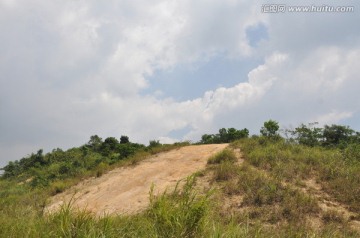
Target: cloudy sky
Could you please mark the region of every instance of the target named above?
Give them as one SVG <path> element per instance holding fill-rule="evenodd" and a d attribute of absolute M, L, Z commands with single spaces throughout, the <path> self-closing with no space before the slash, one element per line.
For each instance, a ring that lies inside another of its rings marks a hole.
<path fill-rule="evenodd" d="M 181 140 L 198 141 L 203 133 L 215 133 L 222 127 L 248 128 L 251 134 L 257 134 L 264 121 L 271 119 L 278 120 L 283 128 L 291 128 L 303 123 L 316 121 L 322 124 L 338 123 L 347 125 L 360 131 L 360 80 L 359 76 L 360 56 L 360 1 L 296 1 L 279 0 L 276 4 L 286 4 L 285 12 L 277 13 L 261 12 L 270 1 L 218 0 L 111 0 L 104 1 L 86 0 L 0 0 L 0 167 L 10 160 L 19 159 L 41 148 L 48 152 L 57 147 L 65 149 L 85 144 L 94 133 L 102 137 L 128 135 L 131 141 L 147 144 L 149 140 L 156 139 L 166 142 Z M 288 11 L 289 5 L 308 6 L 339 6 L 354 6 L 354 12 L 296 12 Z"/>

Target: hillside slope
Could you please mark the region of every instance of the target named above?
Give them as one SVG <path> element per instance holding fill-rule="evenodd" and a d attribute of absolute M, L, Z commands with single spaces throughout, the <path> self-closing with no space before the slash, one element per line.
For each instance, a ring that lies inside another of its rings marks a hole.
<path fill-rule="evenodd" d="M 175 186 L 178 181 L 190 175 L 195 172 L 205 168 L 208 158 L 212 155 L 224 149 L 229 144 L 212 144 L 210 145 L 198 145 L 189 146 L 156 155 L 146 160 L 142 161 L 139 165 L 132 167 L 118 168 L 98 178 L 93 178 L 86 180 L 66 191 L 53 197 L 47 209 L 48 212 L 57 210 L 62 204 L 67 203 L 71 200 L 75 208 L 86 209 L 98 215 L 109 214 L 132 214 L 146 208 L 149 202 L 149 190 L 154 183 L 156 193 L 161 193 L 167 188 Z"/>

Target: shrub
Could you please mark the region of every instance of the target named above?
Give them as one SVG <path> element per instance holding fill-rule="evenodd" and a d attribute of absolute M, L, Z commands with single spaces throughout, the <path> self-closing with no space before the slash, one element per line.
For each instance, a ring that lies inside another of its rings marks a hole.
<path fill-rule="evenodd" d="M 236 166 L 231 162 L 226 160 L 222 162 L 215 168 L 214 175 L 214 179 L 217 181 L 224 181 L 229 180 L 235 177 L 238 173 L 238 166 Z"/>
<path fill-rule="evenodd" d="M 208 159 L 208 164 L 218 164 L 225 161 L 234 162 L 238 159 L 237 158 L 235 154 L 232 150 L 228 149 L 224 149 L 224 150 L 216 154 Z"/>
<path fill-rule="evenodd" d="M 197 237 L 198 234 L 201 234 L 204 228 L 204 220 L 209 208 L 208 205 L 209 199 L 209 195 L 197 195 L 194 190 L 195 177 L 193 176 L 188 178 L 181 192 L 177 186 L 174 191 L 170 194 L 163 193 L 160 197 L 155 197 L 152 189 L 150 193 L 150 207 L 147 212 L 148 216 L 152 219 L 157 234 L 161 237 Z"/>

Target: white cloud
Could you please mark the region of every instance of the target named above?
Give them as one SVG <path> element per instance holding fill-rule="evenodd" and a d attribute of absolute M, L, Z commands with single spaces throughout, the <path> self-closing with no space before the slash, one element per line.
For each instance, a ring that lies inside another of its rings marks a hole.
<path fill-rule="evenodd" d="M 334 110 L 334 111 L 331 112 L 323 115 L 320 115 L 314 119 L 314 122 L 318 122 L 321 125 L 328 125 L 335 124 L 341 121 L 342 120 L 352 117 L 353 113 L 351 112 L 339 112 Z"/>

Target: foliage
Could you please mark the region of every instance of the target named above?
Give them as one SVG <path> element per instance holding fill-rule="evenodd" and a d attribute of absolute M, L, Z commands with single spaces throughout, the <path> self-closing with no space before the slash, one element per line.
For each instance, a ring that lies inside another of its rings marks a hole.
<path fill-rule="evenodd" d="M 269 120 L 265 122 L 264 121 L 264 125 L 260 130 L 261 135 L 267 137 L 271 138 L 275 138 L 279 137 L 278 131 L 279 129 L 279 123 L 273 120 Z"/>
<path fill-rule="evenodd" d="M 301 144 L 309 146 L 317 146 L 321 144 L 323 129 L 321 128 L 313 127 L 318 123 L 311 123 L 307 126 L 303 124 L 302 124 L 293 131 L 289 131 L 294 137 L 295 135 L 296 141 L 300 144 Z"/>
<path fill-rule="evenodd" d="M 163 145 L 158 141 L 160 140 L 150 140 L 149 143 L 149 148 L 161 146 Z"/>
<path fill-rule="evenodd" d="M 352 144 L 356 144 L 360 143 L 360 133 L 355 131 L 347 126 L 339 125 L 334 124 L 330 126 L 325 124 L 324 128 L 314 127 L 319 123 L 315 122 L 307 125 L 302 124 L 294 130 L 288 130 L 293 137 L 293 138 L 297 143 L 313 147 L 315 146 L 334 147 L 338 147 L 344 150 L 348 146 Z"/>
<path fill-rule="evenodd" d="M 195 176 L 188 177 L 185 184 L 181 190 L 176 186 L 175 190 L 170 194 L 164 193 L 159 197 L 154 196 L 153 189 L 150 193 L 150 207 L 147 212 L 149 218 L 153 221 L 156 232 L 160 237 L 195 237 L 202 233 L 204 226 L 204 219 L 209 209 L 208 204 L 209 194 L 204 196 L 204 195 L 199 196 L 194 190 L 195 180 Z"/>
<path fill-rule="evenodd" d="M 91 135 L 89 142 L 85 145 L 89 148 L 94 151 L 99 151 L 101 146 L 103 143 L 102 138 L 101 138 L 97 135 L 93 135 L 92 137 Z"/>
<path fill-rule="evenodd" d="M 353 134 L 356 132 L 347 126 L 337 125 L 330 125 L 332 126 L 325 125 L 324 128 L 323 132 L 324 144 L 326 146 L 334 146 L 339 145 L 345 148 L 347 144 L 350 143 L 353 138 Z"/>
<path fill-rule="evenodd" d="M 135 164 L 153 154 L 191 144 L 186 142 L 169 145 L 164 145 L 155 140 L 150 142 L 148 147 L 130 142 L 123 136 L 118 140 L 112 136 L 104 140 L 96 135 L 91 137 L 88 143 L 80 147 L 67 150 L 56 149 L 46 154 L 41 150 L 17 161 L 11 162 L 3 168 L 4 173 L 0 180 L 0 237 L 359 237 L 359 232 L 354 231 L 349 225 L 350 219 L 359 220 L 359 216 L 346 219 L 341 212 L 331 209 L 322 212 L 320 204 L 321 199 L 304 192 L 303 182 L 312 179 L 321 186 L 321 193 L 325 193 L 329 203 L 341 203 L 356 215 L 360 213 L 360 134 L 345 126 L 333 125 L 322 128 L 315 127 L 316 124 L 301 125 L 292 132 L 293 140 L 279 139 L 277 122 L 264 125 L 263 136 L 248 138 L 248 131 L 244 129 L 242 135 L 236 128 L 220 129 L 217 135 L 205 135 L 200 143 L 221 143 L 235 140 L 229 148 L 209 159 L 208 170 L 203 172 L 206 176 L 213 176 L 210 183 L 217 188 L 216 192 L 199 192 L 195 177 L 188 178 L 184 186 L 179 186 L 174 190 L 157 196 L 150 192 L 150 207 L 144 212 L 135 215 L 107 216 L 97 217 L 88 212 L 75 210 L 67 203 L 58 213 L 45 215 L 44 210 L 48 196 L 61 192 L 84 176 L 100 176 L 114 166 Z M 243 152 L 244 162 L 235 164 L 236 157 L 232 149 L 239 149 Z M 314 229 L 309 223 L 314 216 L 323 225 Z M 234 202 L 229 207 L 228 201 Z"/>
<path fill-rule="evenodd" d="M 129 137 L 127 136 L 122 135 L 120 138 L 120 144 L 125 144 L 130 142 L 129 139 Z"/>
<path fill-rule="evenodd" d="M 231 162 L 235 162 L 237 159 L 235 154 L 232 150 L 228 149 L 225 149 L 212 156 L 208 159 L 208 164 L 218 164 L 222 162 L 228 161 Z"/>
<path fill-rule="evenodd" d="M 247 138 L 249 135 L 249 130 L 245 128 L 241 130 L 238 130 L 234 128 L 230 128 L 226 129 L 225 128 L 221 128 L 218 134 L 206 134 L 202 135 L 200 143 L 203 144 L 223 143 L 227 143 L 243 138 Z"/>
<path fill-rule="evenodd" d="M 352 211 L 360 212 L 360 160 L 357 159 L 359 155 L 359 145 L 349 147 L 344 151 L 338 148 L 316 147 L 311 147 L 288 143 L 284 141 L 279 141 L 275 142 L 271 140 L 264 144 L 259 138 L 252 138 L 237 144 L 241 149 L 249 163 L 256 167 L 270 172 L 274 177 L 282 179 L 286 181 L 293 181 L 299 179 L 305 179 L 311 177 L 315 177 L 323 183 L 325 191 L 334 196 L 338 200 L 348 205 Z"/>
<path fill-rule="evenodd" d="M 102 174 L 108 169 L 110 165 L 114 164 L 121 160 L 128 158 L 136 153 L 145 149 L 144 145 L 130 142 L 128 136 L 122 136 L 119 141 L 113 137 L 109 137 L 104 140 L 96 135 L 92 135 L 88 143 L 77 148 L 72 148 L 66 151 L 59 149 L 55 149 L 51 152 L 44 155 L 42 150 L 23 158 L 19 161 L 10 162 L 3 168 L 4 172 L 2 178 L 7 179 L 13 179 L 19 182 L 29 180 L 32 187 L 47 187 L 52 183 L 61 180 L 78 177 L 85 176 L 94 172 L 98 176 Z"/>

